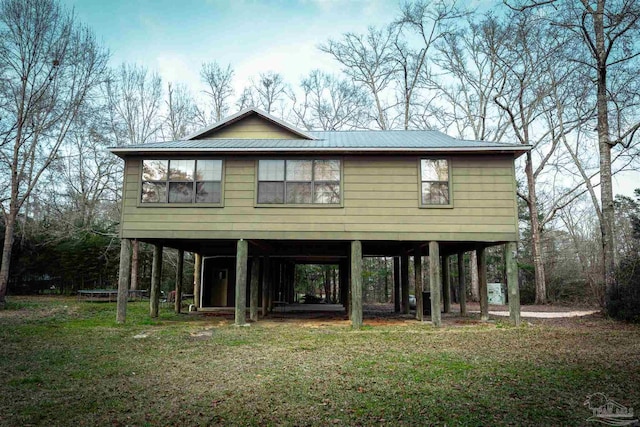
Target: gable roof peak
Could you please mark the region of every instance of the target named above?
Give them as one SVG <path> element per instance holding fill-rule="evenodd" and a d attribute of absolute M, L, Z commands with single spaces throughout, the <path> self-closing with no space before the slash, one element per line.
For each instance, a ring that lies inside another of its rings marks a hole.
<path fill-rule="evenodd" d="M 297 135 L 302 139 L 316 140 L 316 139 L 313 135 L 301 130 L 294 126 L 256 107 L 248 107 L 230 116 L 224 118 L 217 122 L 186 137 L 185 140 L 191 140 L 198 139 L 204 135 L 211 133 L 218 129 L 228 126 L 245 118 L 251 115 L 257 115 L 268 121 L 269 121 L 284 129 Z"/>

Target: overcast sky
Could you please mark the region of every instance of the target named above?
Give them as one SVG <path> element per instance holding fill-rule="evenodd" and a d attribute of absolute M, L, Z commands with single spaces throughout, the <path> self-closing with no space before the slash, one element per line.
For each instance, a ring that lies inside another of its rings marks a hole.
<path fill-rule="evenodd" d="M 399 11 L 399 2 L 387 0 L 306 0 L 302 1 L 200 0 L 63 0 L 67 4 L 73 7 L 79 19 L 90 26 L 112 53 L 112 63 L 118 64 L 124 61 L 139 63 L 159 72 L 164 81 L 181 82 L 186 83 L 195 90 L 200 81 L 199 73 L 202 62 L 216 61 L 222 65 L 231 64 L 235 70 L 235 83 L 240 88 L 244 87 L 250 77 L 269 70 L 281 73 L 290 84 L 297 85 L 301 77 L 314 68 L 339 71 L 336 64 L 328 55 L 318 51 L 317 46 L 331 37 L 337 38 L 346 32 L 365 32 L 369 25 L 378 26 L 388 24 Z"/>
<path fill-rule="evenodd" d="M 114 67 L 123 62 L 136 63 L 158 72 L 164 81 L 185 83 L 195 92 L 200 89 L 199 71 L 203 62 L 216 61 L 222 65 L 231 64 L 235 71 L 236 94 L 249 83 L 249 78 L 261 72 L 270 71 L 281 73 L 290 85 L 297 85 L 302 77 L 315 68 L 337 73 L 340 69 L 330 56 L 317 50 L 317 46 L 331 38 L 338 38 L 345 32 L 364 33 L 368 26 L 382 26 L 392 21 L 399 13 L 400 0 L 280 0 L 276 1 L 242 0 L 60 0 L 65 4 L 73 8 L 79 20 L 90 27 L 111 53 Z M 614 177 L 614 191 L 631 196 L 634 188 L 640 187 L 640 173 L 634 172 Z M 473 7 L 487 9 L 501 0 L 473 0 Z"/>

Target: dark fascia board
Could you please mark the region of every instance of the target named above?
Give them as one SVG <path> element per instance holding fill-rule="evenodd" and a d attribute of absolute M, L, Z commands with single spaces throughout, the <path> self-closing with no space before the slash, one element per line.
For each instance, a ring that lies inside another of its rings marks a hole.
<path fill-rule="evenodd" d="M 301 154 L 314 154 L 319 155 L 328 154 L 351 155 L 419 155 L 442 154 L 513 154 L 515 159 L 531 149 L 529 145 L 521 146 L 493 147 L 440 147 L 419 149 L 415 148 L 316 148 L 272 148 L 268 149 L 248 148 L 237 148 L 213 149 L 191 148 L 178 149 L 174 148 L 151 148 L 147 150 L 138 148 L 117 147 L 108 149 L 114 154 L 122 158 L 135 155 L 181 155 L 188 154 L 211 155 L 235 155 L 240 156 L 282 154 L 296 155 Z"/>

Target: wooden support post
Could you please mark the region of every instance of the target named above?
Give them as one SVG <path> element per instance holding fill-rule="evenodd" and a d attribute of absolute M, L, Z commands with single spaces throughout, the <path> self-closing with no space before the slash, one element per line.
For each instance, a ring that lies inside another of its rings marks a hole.
<path fill-rule="evenodd" d="M 351 317 L 352 327 L 356 329 L 362 327 L 363 322 L 362 291 L 362 247 L 361 242 L 356 240 L 351 242 Z"/>
<path fill-rule="evenodd" d="M 457 255 L 458 279 L 458 289 L 460 308 L 460 316 L 466 316 L 467 312 L 466 307 L 466 288 L 465 281 L 464 258 L 464 252 L 459 252 Z"/>
<path fill-rule="evenodd" d="M 250 320 L 254 322 L 258 322 L 259 289 L 259 271 L 260 265 L 258 257 L 253 257 L 251 263 L 250 293 Z"/>
<path fill-rule="evenodd" d="M 133 239 L 132 244 L 131 269 L 131 275 L 130 290 L 138 290 L 139 266 L 139 242 L 137 239 Z"/>
<path fill-rule="evenodd" d="M 430 267 L 429 271 L 430 277 L 431 305 L 431 318 L 433 326 L 437 327 L 441 326 L 441 310 L 440 305 L 441 295 L 441 281 L 439 248 L 439 244 L 436 240 L 429 242 L 429 261 Z"/>
<path fill-rule="evenodd" d="M 479 292 L 478 275 L 477 249 L 470 252 L 470 256 L 471 292 L 472 301 L 477 302 L 480 300 Z"/>
<path fill-rule="evenodd" d="M 279 281 L 279 273 L 280 265 L 279 261 L 275 260 L 270 261 L 270 285 L 269 292 L 268 311 L 271 312 L 273 311 L 273 302 L 277 300 L 277 288 Z"/>
<path fill-rule="evenodd" d="M 158 317 L 160 296 L 160 287 L 162 271 L 163 245 L 154 245 L 153 251 L 151 284 L 150 297 L 150 317 L 154 318 Z"/>
<path fill-rule="evenodd" d="M 481 321 L 489 321 L 487 278 L 486 251 L 484 247 L 476 249 L 477 256 L 479 296 L 480 297 L 480 301 Z"/>
<path fill-rule="evenodd" d="M 449 264 L 449 257 L 444 254 L 441 258 L 442 284 L 443 292 L 443 297 L 444 313 L 450 313 L 451 309 L 451 289 L 450 285 Z"/>
<path fill-rule="evenodd" d="M 125 323 L 126 319 L 126 312 L 131 276 L 131 239 L 121 239 L 121 248 L 119 264 L 118 290 L 117 299 L 117 306 L 116 323 Z"/>
<path fill-rule="evenodd" d="M 409 258 L 407 254 L 403 254 L 401 257 L 401 282 L 402 304 L 402 310 L 403 314 L 410 314 L 409 291 Z"/>
<path fill-rule="evenodd" d="M 246 240 L 240 239 L 237 243 L 236 265 L 235 304 L 235 326 L 244 326 L 246 323 L 246 295 L 247 273 L 248 249 L 248 244 Z"/>
<path fill-rule="evenodd" d="M 517 254 L 517 242 L 510 242 L 506 244 L 505 260 L 508 292 L 508 299 L 510 318 L 511 322 L 516 326 L 520 326 L 520 297 L 518 279 L 518 270 L 516 258 Z"/>
<path fill-rule="evenodd" d="M 423 304 L 429 303 L 423 300 L 423 283 L 422 260 L 422 250 L 420 244 L 416 244 L 414 248 L 414 280 L 415 286 L 416 308 L 416 312 L 415 316 L 417 320 L 422 321 L 423 319 Z"/>
<path fill-rule="evenodd" d="M 393 293 L 394 307 L 394 312 L 399 314 L 401 310 L 400 275 L 400 258 L 396 256 L 397 257 L 393 257 L 393 271 L 394 289 Z"/>
<path fill-rule="evenodd" d="M 295 299 L 295 275 L 296 265 L 293 261 L 289 265 L 289 302 L 292 303 L 296 302 Z"/>
<path fill-rule="evenodd" d="M 180 249 L 178 252 L 177 267 L 176 271 L 175 288 L 175 302 L 174 306 L 176 315 L 181 313 L 182 297 L 182 280 L 184 265 L 184 250 Z"/>
<path fill-rule="evenodd" d="M 262 303 L 261 305 L 262 317 L 266 316 L 269 304 L 269 298 L 271 283 L 270 260 L 268 256 L 264 256 L 262 260 L 263 267 L 262 270 Z"/>
<path fill-rule="evenodd" d="M 202 261 L 202 257 L 199 253 L 194 253 L 194 283 L 193 287 L 194 299 L 194 304 L 197 309 L 201 308 L 200 302 L 201 286 L 201 277 Z"/>

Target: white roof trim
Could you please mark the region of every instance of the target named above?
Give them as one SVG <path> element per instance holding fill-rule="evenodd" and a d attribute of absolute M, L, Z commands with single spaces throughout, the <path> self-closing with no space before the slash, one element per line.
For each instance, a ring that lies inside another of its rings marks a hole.
<path fill-rule="evenodd" d="M 217 122 L 208 127 L 186 137 L 185 140 L 193 140 L 204 134 L 208 133 L 227 124 L 229 124 L 251 113 L 254 113 L 280 126 L 289 131 L 306 139 L 313 140 L 318 139 L 311 135 L 255 107 L 251 107 L 240 111 Z"/>

